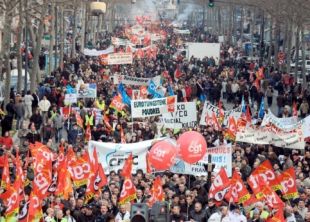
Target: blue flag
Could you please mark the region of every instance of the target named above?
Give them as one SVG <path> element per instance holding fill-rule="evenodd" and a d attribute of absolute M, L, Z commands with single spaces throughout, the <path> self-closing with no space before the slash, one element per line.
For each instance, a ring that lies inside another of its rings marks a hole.
<path fill-rule="evenodd" d="M 75 94 L 76 93 L 76 89 L 74 87 L 73 89 L 71 85 L 67 85 L 66 88 L 66 93 L 69 94 Z"/>
<path fill-rule="evenodd" d="M 169 83 L 167 88 L 168 90 L 169 96 L 173 96 L 174 94 L 174 92 L 170 84 Z"/>
<path fill-rule="evenodd" d="M 258 114 L 258 118 L 263 119 L 264 118 L 265 110 L 264 101 L 264 97 L 262 97 L 262 98 L 259 110 Z"/>
<path fill-rule="evenodd" d="M 206 100 L 206 95 L 203 93 L 201 93 L 199 97 L 200 101 L 203 102 Z"/>
<path fill-rule="evenodd" d="M 242 113 L 246 113 L 246 107 L 243 95 L 242 97 L 241 106 Z"/>
<path fill-rule="evenodd" d="M 163 98 L 163 96 L 159 93 L 158 93 L 156 89 L 157 87 L 152 79 L 151 81 L 150 79 L 150 82 L 148 86 L 148 89 L 147 89 L 149 93 L 154 97 L 152 98 Z"/>
<path fill-rule="evenodd" d="M 122 102 L 129 106 L 131 106 L 131 100 L 129 96 L 128 96 L 122 83 L 120 83 L 118 87 L 118 90 L 121 95 L 122 99 Z"/>

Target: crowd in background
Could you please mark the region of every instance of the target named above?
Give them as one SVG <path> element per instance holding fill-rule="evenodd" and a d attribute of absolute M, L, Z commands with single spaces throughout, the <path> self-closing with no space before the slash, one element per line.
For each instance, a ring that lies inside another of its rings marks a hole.
<path fill-rule="evenodd" d="M 190 30 L 195 34 L 189 35 L 174 34 L 173 27 L 164 26 L 167 36 L 166 41 L 159 44 L 156 59 L 135 59 L 132 65 L 119 65 L 109 66 L 101 65 L 99 58 L 84 56 L 81 51 L 72 59 L 65 61 L 64 71 L 57 70 L 45 78 L 34 93 L 11 92 L 10 101 L 5 107 L 5 112 L 1 114 L 1 156 L 9 154 L 10 180 L 15 181 L 13 160 L 18 151 L 24 164 L 24 172 L 28 181 L 32 181 L 34 177 L 32 164 L 24 162 L 29 154 L 29 144 L 39 142 L 46 144 L 55 154 L 59 153 L 59 143 L 67 149 L 70 145 L 78 156 L 86 150 L 85 135 L 87 124 L 91 127 L 91 139 L 96 141 L 120 143 L 122 139 L 121 130 L 124 130 L 126 144 L 152 139 L 163 135 L 175 139 L 188 128 L 178 130 L 158 128 L 158 117 L 131 120 L 130 107 L 125 107 L 124 112 L 117 112 L 108 106 L 118 91 L 118 86 L 113 84 L 112 76 L 116 73 L 137 77 L 150 78 L 161 75 L 163 90 L 170 84 L 178 102 L 195 101 L 197 105 L 197 115 L 199 120 L 205 99 L 215 105 L 222 101 L 225 107 L 238 107 L 243 97 L 251 110 L 252 117 L 256 119 L 262 96 L 266 99 L 268 107 L 276 106 L 277 117 L 288 117 L 292 115 L 292 104 L 296 102 L 299 117 L 303 118 L 309 115 L 310 94 L 308 89 L 303 89 L 300 84 L 296 84 L 294 78 L 288 74 L 272 68 L 265 72 L 265 78 L 260 81 L 259 87 L 254 84 L 256 79 L 255 73 L 260 67 L 257 61 L 247 62 L 238 58 L 243 49 L 229 50 L 230 46 L 222 45 L 220 58 L 206 58 L 201 60 L 193 57 L 188 59 L 177 51 L 183 47 L 180 41 L 218 42 L 217 37 L 198 30 Z M 225 139 L 222 132 L 216 132 L 212 126 L 202 126 L 198 125 L 193 129 L 201 132 L 206 139 L 208 147 L 229 143 L 233 143 L 233 170 L 240 172 L 245 182 L 253 170 L 266 159 L 270 160 L 275 171 L 280 172 L 294 165 L 299 198 L 288 202 L 285 207 L 285 217 L 288 222 L 310 221 L 310 181 L 309 177 L 310 157 L 310 147 L 307 143 L 304 151 L 292 150 L 272 146 L 237 143 Z M 169 204 L 171 213 L 171 221 L 232 221 L 236 222 L 255 221 L 264 221 L 272 214 L 262 202 L 257 202 L 253 209 L 246 211 L 243 206 L 224 202 L 219 207 L 213 199 L 208 199 L 208 193 L 214 173 L 209 181 L 207 175 L 199 177 L 174 174 L 167 172 L 161 174 L 162 182 L 166 200 Z M 108 184 L 99 195 L 95 196 L 89 203 L 85 204 L 85 188 L 76 189 L 73 195 L 67 200 L 51 195 L 44 200 L 43 208 L 44 216 L 43 221 L 50 222 L 55 221 L 82 222 L 86 221 L 105 222 L 130 220 L 130 208 L 117 204 L 122 187 L 123 177 L 117 172 L 111 172 L 108 176 Z M 80 116 L 84 120 L 81 127 L 74 112 L 64 117 L 61 108 L 66 107 L 65 100 L 67 86 L 74 88 L 79 81 L 86 83 L 97 83 L 97 99 L 79 99 L 77 103 L 72 105 L 80 108 Z M 139 171 L 132 177 L 137 189 L 135 202 L 146 203 L 149 197 L 154 175 L 145 173 Z M 108 117 L 112 130 L 102 121 L 96 123 L 92 113 L 88 108 L 100 109 L 102 114 Z M 25 197 L 20 207 L 27 203 L 31 190 L 31 182 L 25 188 Z M 121 37 L 124 30 L 119 26 L 110 36 Z M 134 89 L 140 89 L 134 86 L 126 86 L 126 92 L 131 97 Z M 101 49 L 107 48 L 111 42 L 104 40 L 100 45 Z M 178 79 L 174 78 L 176 69 L 180 70 L 182 74 Z"/>

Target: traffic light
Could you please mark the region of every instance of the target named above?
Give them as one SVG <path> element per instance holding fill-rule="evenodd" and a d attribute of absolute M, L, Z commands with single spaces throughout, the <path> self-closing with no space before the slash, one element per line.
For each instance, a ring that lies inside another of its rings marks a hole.
<path fill-rule="evenodd" d="M 213 8 L 215 4 L 214 1 L 215 0 L 209 0 L 208 6 L 211 8 Z"/>

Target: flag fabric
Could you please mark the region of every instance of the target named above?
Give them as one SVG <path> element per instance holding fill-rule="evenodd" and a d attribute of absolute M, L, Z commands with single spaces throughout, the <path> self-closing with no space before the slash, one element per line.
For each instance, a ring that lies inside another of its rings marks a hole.
<path fill-rule="evenodd" d="M 264 97 L 262 97 L 259 110 L 258 114 L 258 118 L 263 119 L 265 114 L 265 108 L 264 101 Z"/>
<path fill-rule="evenodd" d="M 170 84 L 168 84 L 168 88 L 167 86 L 169 96 L 174 96 L 174 92 Z"/>
<path fill-rule="evenodd" d="M 220 123 L 219 123 L 217 118 L 215 112 L 212 112 L 212 125 L 210 125 L 214 127 L 214 130 L 219 131 L 221 130 L 221 126 Z"/>
<path fill-rule="evenodd" d="M 133 161 L 133 157 L 131 153 L 125 161 L 122 171 L 121 176 L 131 178 L 132 168 Z"/>
<path fill-rule="evenodd" d="M 125 136 L 123 127 L 121 126 L 120 130 L 121 142 L 121 143 L 125 144 L 126 142 L 126 137 Z"/>
<path fill-rule="evenodd" d="M 140 97 L 143 97 L 141 98 L 146 99 L 148 94 L 148 88 L 145 86 L 141 86 L 139 90 L 140 90 Z"/>
<path fill-rule="evenodd" d="M 237 124 L 235 118 L 232 116 L 230 116 L 228 120 L 228 125 L 227 129 L 225 133 L 225 137 L 230 140 L 235 141 L 237 130 Z"/>
<path fill-rule="evenodd" d="M 150 94 L 154 97 L 152 98 L 162 98 L 163 96 L 159 93 L 157 91 L 157 87 L 153 80 L 150 80 L 147 90 L 149 93 Z"/>
<path fill-rule="evenodd" d="M 111 126 L 109 118 L 107 114 L 104 114 L 103 117 L 103 121 L 108 130 L 111 131 L 113 130 L 112 126 Z"/>
<path fill-rule="evenodd" d="M 75 187 L 80 187 L 87 184 L 90 174 L 90 160 L 89 155 L 87 151 L 85 151 L 83 155 L 77 158 L 75 156 L 73 160 L 72 160 L 68 158 L 68 154 L 67 153 L 68 167 L 69 171 L 71 176 L 71 178 Z M 83 166 L 82 170 L 81 167 L 81 166 Z"/>
<path fill-rule="evenodd" d="M 272 187 L 274 186 L 278 186 L 279 183 L 277 177 L 276 179 L 275 173 L 269 160 L 266 160 L 261 164 L 254 170 L 250 176 L 247 181 L 253 192 L 259 200 L 260 199 L 264 196 L 263 195 L 261 191 L 261 185 L 259 184 L 267 183 L 265 184 Z"/>
<path fill-rule="evenodd" d="M 61 108 L 62 114 L 65 119 L 69 118 L 69 117 L 72 112 L 72 109 L 70 105 L 70 107 L 66 106 L 67 107 L 63 107 Z"/>
<path fill-rule="evenodd" d="M 178 80 L 182 75 L 182 73 L 179 67 L 179 66 L 178 64 L 174 73 L 174 79 L 178 81 Z"/>
<path fill-rule="evenodd" d="M 146 172 L 149 174 L 153 173 L 152 172 L 151 164 L 150 163 L 149 159 L 149 155 L 147 152 L 146 159 Z"/>
<path fill-rule="evenodd" d="M 278 178 L 281 185 L 281 191 L 283 195 L 283 198 L 288 200 L 298 198 L 298 192 L 296 184 L 296 176 L 295 171 L 293 167 L 291 167 L 289 168 L 283 172 L 281 174 Z"/>
<path fill-rule="evenodd" d="M 122 102 L 127 105 L 130 106 L 131 106 L 131 99 L 127 94 L 124 86 L 121 82 L 118 86 L 118 91 L 120 94 L 122 98 Z"/>
<path fill-rule="evenodd" d="M 10 187 L 10 174 L 9 169 L 8 156 L 6 155 L 4 155 L 3 166 L 1 182 L 1 187 L 4 189 L 6 189 Z"/>
<path fill-rule="evenodd" d="M 5 216 L 8 217 L 13 216 L 13 215 L 18 213 L 19 209 L 19 199 L 20 201 L 19 195 L 19 191 L 21 184 L 17 181 L 19 180 L 15 180 L 15 182 L 11 185 L 6 187 L 6 191 L 0 195 L 0 197 L 3 201 L 6 207 Z"/>
<path fill-rule="evenodd" d="M 120 192 L 119 204 L 122 205 L 127 203 L 135 199 L 136 197 L 136 189 L 134 184 L 133 183 L 131 178 L 129 177 L 125 177 L 123 184 L 121 194 Z"/>
<path fill-rule="evenodd" d="M 246 106 L 244 98 L 244 96 L 242 96 L 241 106 L 241 110 L 244 115 L 246 112 Z"/>
<path fill-rule="evenodd" d="M 151 191 L 151 196 L 148 200 L 148 203 L 146 203 L 150 206 L 148 207 L 152 207 L 155 202 L 160 201 L 164 201 L 165 197 L 164 192 L 162 185 L 161 177 L 159 176 L 157 176 L 154 181 L 153 184 Z"/>
<path fill-rule="evenodd" d="M 27 219 L 30 221 L 39 221 L 40 217 L 41 219 L 43 215 L 41 204 L 42 206 L 41 202 L 42 202 L 40 198 L 38 197 L 34 191 L 33 191 L 30 196 L 29 201 L 29 206 L 28 213 L 29 215 Z"/>
<path fill-rule="evenodd" d="M 222 125 L 224 120 L 225 114 L 224 115 L 223 105 L 221 101 L 218 102 L 219 112 L 219 116 L 218 121 L 221 127 L 221 125 Z"/>
<path fill-rule="evenodd" d="M 83 120 L 78 112 L 75 113 L 76 121 L 77 125 L 83 129 L 84 128 L 83 121 Z"/>
<path fill-rule="evenodd" d="M 263 197 L 268 207 L 272 209 L 277 209 L 284 208 L 285 205 L 278 195 L 277 195 L 275 191 L 272 190 L 270 186 L 266 185 L 262 186 L 261 187 L 261 191 L 263 195 Z"/>
<path fill-rule="evenodd" d="M 222 167 L 215 177 L 215 178 L 211 185 L 209 192 L 208 198 L 212 198 L 217 202 L 215 203 L 219 203 L 224 199 L 225 195 L 229 188 L 230 182 L 230 181 L 227 175 L 226 170 Z"/>
<path fill-rule="evenodd" d="M 123 102 L 122 98 L 120 94 L 119 94 L 115 96 L 114 96 L 111 102 L 110 107 L 118 112 L 120 112 L 124 109 L 125 105 Z"/>
<path fill-rule="evenodd" d="M 284 217 L 284 212 L 282 208 L 277 209 L 277 212 L 271 217 L 266 220 L 266 222 L 284 222 L 286 221 Z"/>
<path fill-rule="evenodd" d="M 225 198 L 228 202 L 232 202 L 242 204 L 248 200 L 249 200 L 251 196 L 249 192 L 245 186 L 242 179 L 237 171 L 234 171 L 233 175 L 230 181 L 230 186 L 228 191 L 225 196 Z"/>
<path fill-rule="evenodd" d="M 90 141 L 91 139 L 91 129 L 90 124 L 88 124 L 85 131 L 85 141 Z"/>
<path fill-rule="evenodd" d="M 248 104 L 246 108 L 246 113 L 245 118 L 247 123 L 250 124 L 252 123 L 252 119 L 250 111 L 250 108 Z"/>

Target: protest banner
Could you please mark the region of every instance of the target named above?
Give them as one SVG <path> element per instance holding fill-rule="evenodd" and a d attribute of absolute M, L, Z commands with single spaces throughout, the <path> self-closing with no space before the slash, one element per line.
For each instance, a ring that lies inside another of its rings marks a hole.
<path fill-rule="evenodd" d="M 114 84 L 118 84 L 122 83 L 126 85 L 146 86 L 148 86 L 150 81 L 153 80 L 154 84 L 158 86 L 160 83 L 160 76 L 157 76 L 153 78 L 138 78 L 138 77 L 122 75 L 114 74 L 113 76 L 113 80 Z"/>
<path fill-rule="evenodd" d="M 88 146 L 88 150 L 91 160 L 93 157 L 93 151 L 96 147 L 97 152 L 99 161 L 104 169 L 106 174 L 112 171 L 118 172 L 117 171 L 122 169 L 125 161 L 131 153 L 133 156 L 133 166 L 132 173 L 135 173 L 139 168 L 145 172 L 146 172 L 146 157 L 148 150 L 155 142 L 161 140 L 159 139 L 157 140 L 148 140 L 136 143 L 126 144 L 105 143 L 93 141 L 89 141 Z"/>
<path fill-rule="evenodd" d="M 83 54 L 87 56 L 96 56 L 105 55 L 111 53 L 115 52 L 114 51 L 114 47 L 112 46 L 111 46 L 105 50 L 88 49 L 86 48 L 84 49 Z"/>
<path fill-rule="evenodd" d="M 138 118 L 163 115 L 162 114 L 164 113 L 173 112 L 176 110 L 176 103 L 177 99 L 176 96 L 170 96 L 170 97 L 148 100 L 132 100 L 131 103 L 131 110 L 132 118 Z"/>
<path fill-rule="evenodd" d="M 132 53 L 112 53 L 107 56 L 107 64 L 109 65 L 113 65 L 128 64 L 132 64 L 133 58 L 133 57 Z"/>
<path fill-rule="evenodd" d="M 243 130 L 237 132 L 236 137 L 236 142 L 242 142 L 254 144 L 260 144 L 262 145 L 271 144 L 278 147 L 288 148 L 295 149 L 304 149 L 305 144 L 304 139 L 303 133 L 302 126 L 300 126 L 292 130 L 288 131 L 284 131 L 274 126 L 257 127 L 249 126 Z"/>
<path fill-rule="evenodd" d="M 176 111 L 173 113 L 164 113 L 160 119 L 160 123 L 165 124 L 163 125 L 167 128 L 178 129 L 189 127 L 195 127 L 197 124 L 197 118 L 196 103 L 194 102 L 182 102 L 176 104 Z"/>
<path fill-rule="evenodd" d="M 77 97 L 80 98 L 96 98 L 97 96 L 97 85 L 94 83 L 89 83 L 87 84 L 81 84 L 77 85 L 76 89 L 78 94 Z"/>
<path fill-rule="evenodd" d="M 206 119 L 207 115 L 210 116 L 212 116 L 212 112 L 214 112 L 215 113 L 217 118 L 221 117 L 220 116 L 220 111 L 219 107 L 215 106 L 210 103 L 206 101 L 204 105 L 200 121 L 200 125 L 202 125 L 206 126 Z M 241 107 L 238 107 L 238 108 L 226 111 L 224 111 L 224 119 L 223 124 L 226 125 L 228 124 L 228 120 L 230 116 L 232 116 L 236 119 L 238 119 L 241 115 Z"/>
<path fill-rule="evenodd" d="M 265 126 L 271 123 L 272 124 L 278 128 L 284 131 L 289 131 L 298 128 L 301 124 L 303 133 L 304 138 L 310 137 L 310 116 L 308 116 L 305 118 L 298 121 L 299 120 L 295 117 L 279 118 L 274 115 L 271 111 L 272 110 L 268 110 L 268 113 L 265 113 L 261 126 Z"/>
<path fill-rule="evenodd" d="M 213 172 L 217 172 L 216 173 L 220 171 L 221 167 L 224 167 L 229 177 L 232 175 L 232 150 L 231 145 L 220 146 L 211 148 L 207 148 L 207 152 L 203 158 L 203 159 L 198 162 L 194 164 L 189 164 L 180 159 L 177 159 L 176 162 L 170 169 L 171 172 L 176 173 L 192 175 L 197 176 L 203 176 L 207 175 L 204 165 L 208 163 L 208 156 L 211 155 L 211 163 L 214 163 L 215 165 Z"/>
<path fill-rule="evenodd" d="M 131 43 L 128 39 L 123 39 L 115 37 L 111 37 L 111 41 L 113 45 L 123 46 L 128 45 L 132 44 Z"/>
<path fill-rule="evenodd" d="M 86 112 L 90 111 L 94 112 L 95 116 L 95 123 L 96 125 L 100 123 L 101 122 L 103 118 L 102 114 L 102 110 L 95 108 L 84 108 Z M 67 115 L 65 109 L 69 107 L 61 107 L 60 109 L 60 113 L 64 118 L 68 118 L 68 113 Z M 80 114 L 80 108 L 78 107 L 70 107 L 70 113 L 76 113 Z"/>

